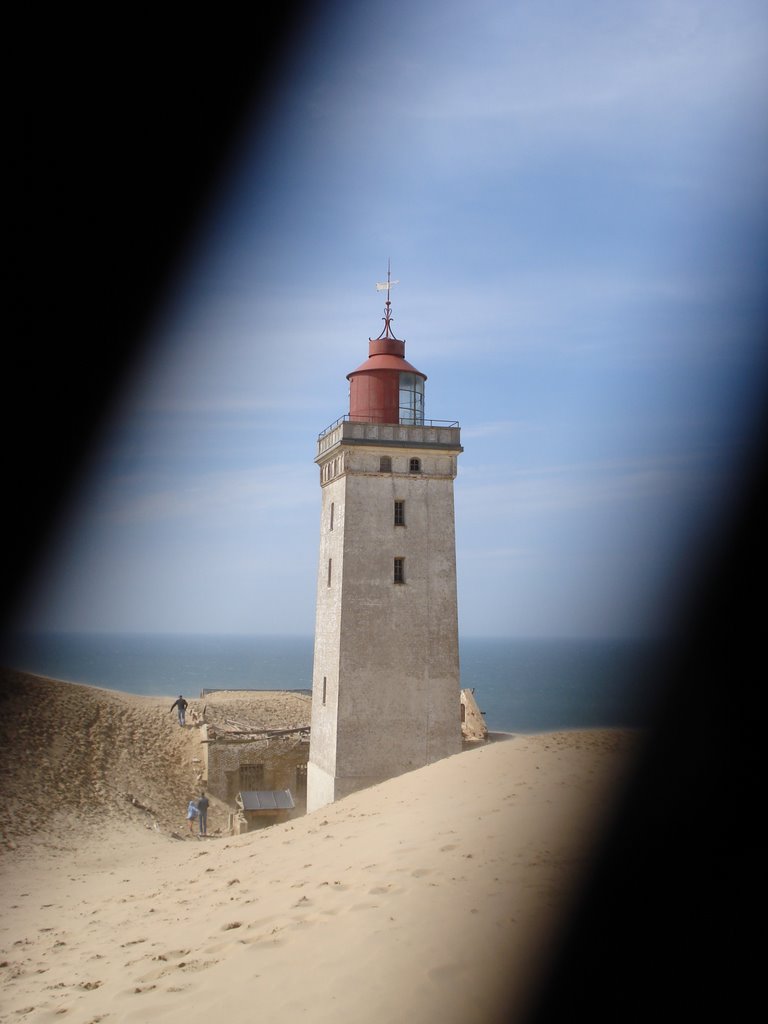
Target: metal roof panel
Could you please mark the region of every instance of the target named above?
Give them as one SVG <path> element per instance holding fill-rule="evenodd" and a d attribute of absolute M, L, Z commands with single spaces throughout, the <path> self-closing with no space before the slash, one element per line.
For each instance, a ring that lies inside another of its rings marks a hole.
<path fill-rule="evenodd" d="M 276 791 L 241 791 L 238 795 L 238 801 L 244 810 L 289 810 L 296 807 L 289 789 Z"/>

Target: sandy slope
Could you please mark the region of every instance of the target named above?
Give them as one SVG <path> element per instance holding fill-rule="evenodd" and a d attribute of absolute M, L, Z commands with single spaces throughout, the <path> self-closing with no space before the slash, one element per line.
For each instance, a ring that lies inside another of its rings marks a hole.
<path fill-rule="evenodd" d="M 230 1020 L 367 1022 L 488 1021 L 511 992 L 520 996 L 541 961 L 540 946 L 563 911 L 637 738 L 630 733 L 598 731 L 519 736 L 456 756 L 365 791 L 315 813 L 250 835 L 179 842 L 169 832 L 180 827 L 177 795 L 194 781 L 194 744 L 173 723 L 165 701 L 16 678 L 15 693 L 3 704 L 5 764 L 13 814 L 2 864 L 0 911 L 0 1021 L 124 1022 Z M 153 808 L 160 831 L 124 795 L 137 790 Z M 46 805 L 52 791 L 68 802 L 55 828 Z"/>
<path fill-rule="evenodd" d="M 107 818 L 157 827 L 164 831 L 184 829 L 186 804 L 199 788 L 200 748 L 198 729 L 180 729 L 175 713 L 169 713 L 174 698 L 139 697 L 83 685 L 66 684 L 13 672 L 3 672 L 3 697 L 0 703 L 0 747 L 3 751 L 4 789 L 7 812 L 2 823 L 2 838 L 9 840 L 45 835 L 45 843 L 51 843 L 50 826 L 83 832 L 102 829 Z M 200 702 L 190 701 L 190 709 Z"/>

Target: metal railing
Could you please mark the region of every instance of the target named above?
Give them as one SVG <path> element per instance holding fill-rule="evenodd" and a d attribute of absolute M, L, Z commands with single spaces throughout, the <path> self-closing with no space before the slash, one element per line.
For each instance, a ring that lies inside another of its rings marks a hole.
<path fill-rule="evenodd" d="M 459 421 L 449 421 L 428 419 L 415 423 L 411 420 L 401 420 L 394 424 L 380 424 L 388 426 L 400 426 L 438 428 L 459 428 Z M 373 417 L 360 417 L 358 416 L 353 419 L 348 413 L 339 418 L 319 433 L 318 437 L 318 441 L 340 426 L 343 422 L 368 423 L 379 423 L 380 421 Z"/>

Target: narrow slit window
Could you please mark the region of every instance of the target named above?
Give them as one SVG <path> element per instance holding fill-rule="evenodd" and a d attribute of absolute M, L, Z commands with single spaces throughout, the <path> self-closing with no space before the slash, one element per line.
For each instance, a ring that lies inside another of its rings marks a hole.
<path fill-rule="evenodd" d="M 395 584 L 405 584 L 405 570 L 404 565 L 405 559 L 402 557 L 394 557 L 394 573 L 393 580 Z"/>
<path fill-rule="evenodd" d="M 394 526 L 405 526 L 405 500 L 396 499 L 394 502 Z"/>
<path fill-rule="evenodd" d="M 409 465 L 409 471 L 412 473 L 421 473 L 421 460 L 418 458 L 411 458 Z"/>
<path fill-rule="evenodd" d="M 329 587 L 331 586 L 332 568 L 332 559 L 330 558 L 328 559 L 327 580 L 327 586 Z"/>
<path fill-rule="evenodd" d="M 322 694 L 322 704 L 326 706 L 327 692 L 327 677 L 323 677 Z"/>
<path fill-rule="evenodd" d="M 332 532 L 334 528 L 334 517 L 335 503 L 331 501 L 330 510 L 330 523 L 329 528 Z"/>

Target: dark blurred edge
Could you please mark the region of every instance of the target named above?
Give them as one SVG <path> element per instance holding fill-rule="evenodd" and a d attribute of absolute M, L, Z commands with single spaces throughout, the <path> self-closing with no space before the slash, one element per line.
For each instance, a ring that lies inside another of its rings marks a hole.
<path fill-rule="evenodd" d="M 15 233 L 10 277 L 13 331 L 4 344 L 3 403 L 6 468 L 3 622 L 12 609 L 84 460 L 188 242 L 247 115 L 266 114 L 285 60 L 296 57 L 320 5 L 284 2 L 267 17 L 259 7 L 255 26 L 222 18 L 135 24 L 46 15 L 11 31 L 11 112 L 18 126 L 8 158 L 15 176 L 7 194 Z M 751 481 L 691 601 L 655 730 L 604 850 L 530 1016 L 530 1024 L 587 1016 L 593 1020 L 685 1019 L 695 1012 L 726 1011 L 731 1019 L 744 1019 L 758 993 L 759 898 L 762 894 L 762 738 L 758 699 L 765 673 L 762 640 L 765 630 L 765 451 L 757 444 Z"/>
<path fill-rule="evenodd" d="M 733 512 L 721 524 L 720 542 L 687 578 L 687 603 L 680 611 L 670 649 L 662 653 L 661 695 L 647 740 L 614 819 L 607 821 L 607 836 L 543 980 L 527 1024 L 545 1024 L 577 1017 L 595 1022 L 710 1019 L 746 1020 L 763 989 L 762 923 L 766 845 L 763 833 L 765 744 L 762 709 L 765 678 L 766 602 L 765 598 L 768 461 L 768 418 L 760 412 L 755 423 L 753 456 L 745 468 L 743 492 L 734 496 Z"/>
<path fill-rule="evenodd" d="M 141 354 L 147 332 L 229 166 L 246 122 L 263 126 L 276 94 L 297 60 L 322 5 L 287 0 L 240 14 L 170 13 L 109 9 L 109 13 L 52 10 L 11 15 L 6 22 L 9 58 L 6 64 L 9 116 L 3 139 L 12 182 L 6 186 L 11 227 L 9 289 L 11 316 L 3 347 L 2 425 L 5 442 L 5 476 L 2 621 L 5 625 L 22 587 L 52 531 L 126 375 Z"/>

